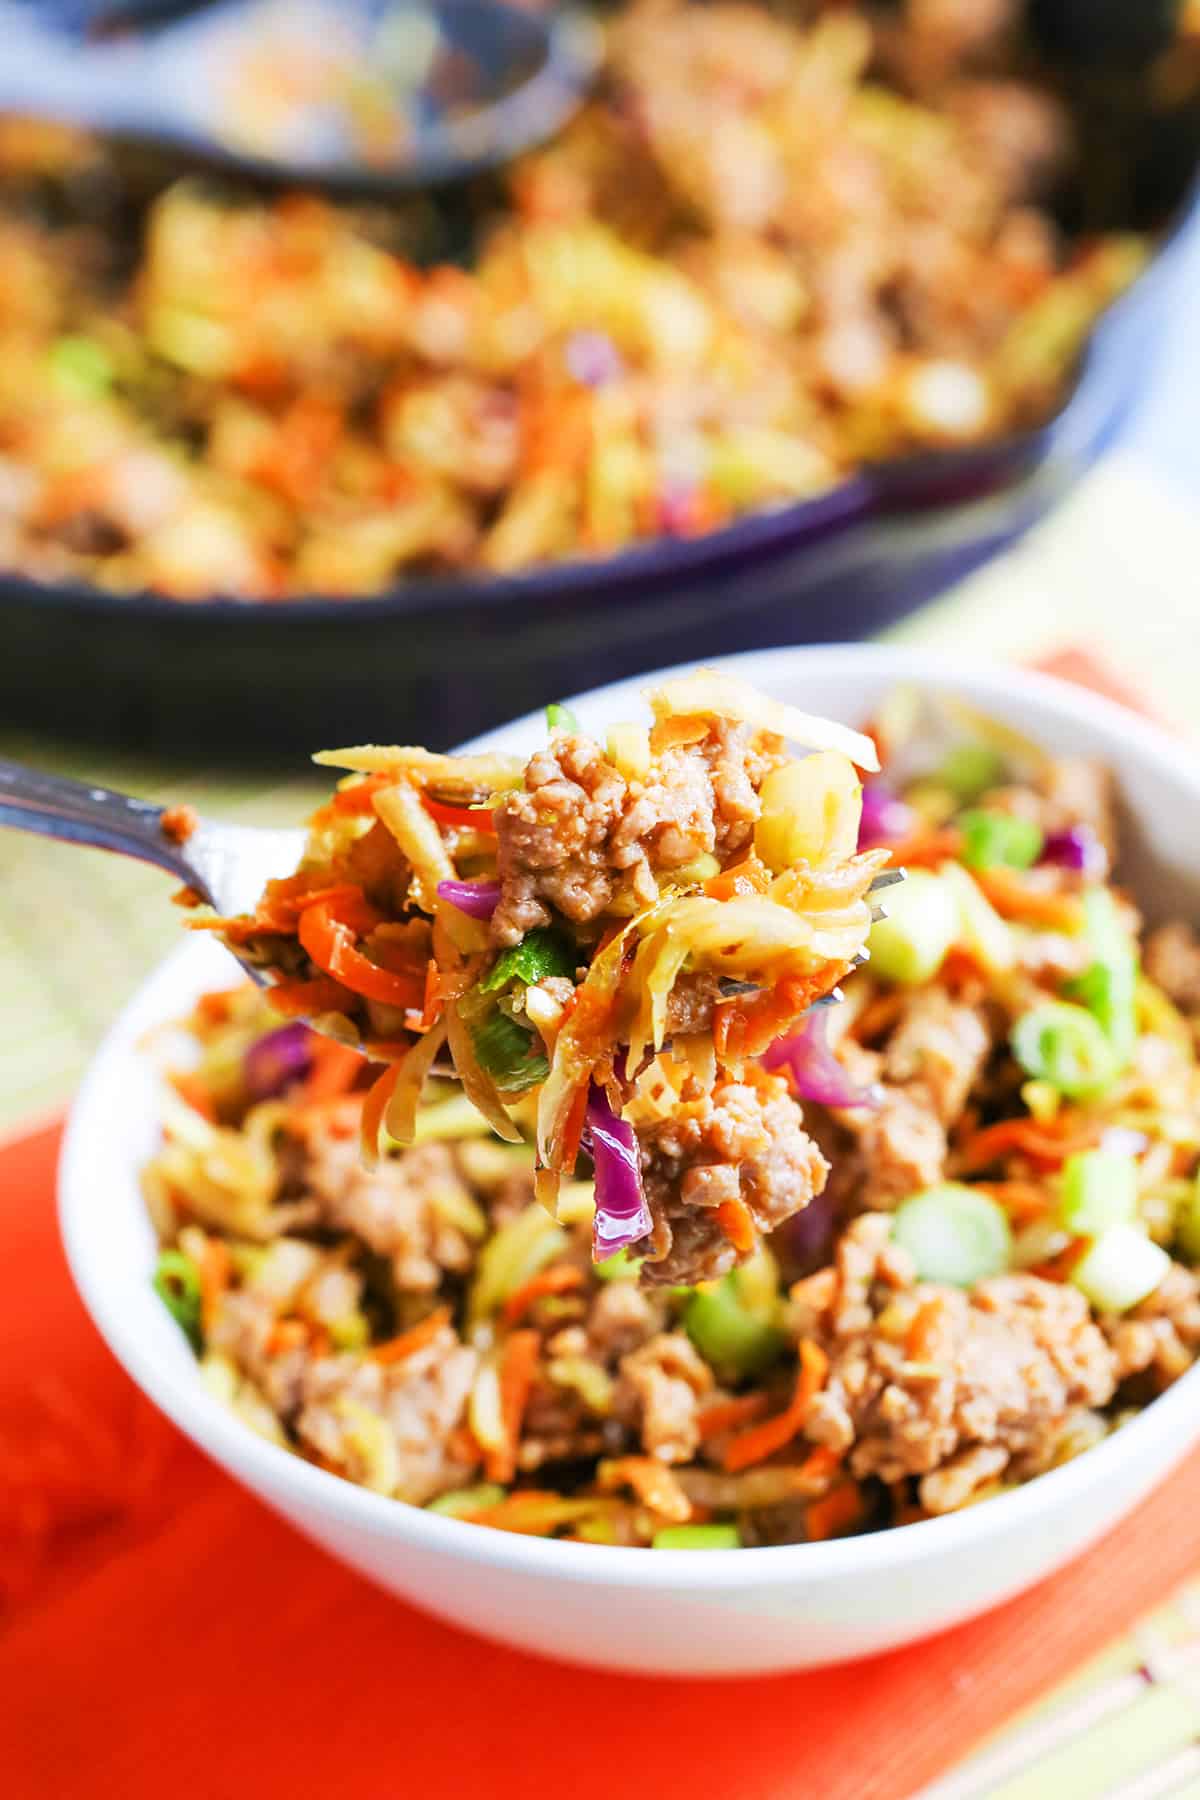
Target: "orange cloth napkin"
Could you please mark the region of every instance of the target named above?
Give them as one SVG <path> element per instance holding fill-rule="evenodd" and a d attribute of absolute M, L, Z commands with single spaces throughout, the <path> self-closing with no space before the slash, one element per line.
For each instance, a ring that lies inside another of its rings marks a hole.
<path fill-rule="evenodd" d="M 771 1679 L 685 1682 L 586 1673 L 479 1642 L 413 1611 L 327 1559 L 213 1467 L 143 1400 L 109 1356 L 74 1295 L 58 1240 L 52 1198 L 57 1132 L 49 1128 L 0 1149 L 0 1581 L 5 1623 L 0 1639 L 0 1789 L 15 1800 L 297 1800 L 330 1793 L 360 1800 L 558 1800 L 612 1800 L 613 1793 L 664 1800 L 904 1800 L 1168 1594 L 1200 1564 L 1200 1452 L 1103 1543 L 1060 1575 L 985 1618 L 915 1647 L 839 1668 Z"/>

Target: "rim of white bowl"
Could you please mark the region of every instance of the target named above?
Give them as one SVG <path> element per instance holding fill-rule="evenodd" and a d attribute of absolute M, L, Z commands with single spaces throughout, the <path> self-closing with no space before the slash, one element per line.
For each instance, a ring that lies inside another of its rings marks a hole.
<path fill-rule="evenodd" d="M 1063 1465 L 977 1506 L 900 1527 L 825 1542 L 668 1553 L 521 1536 L 448 1518 L 357 1486 L 256 1435 L 203 1388 L 197 1370 L 185 1381 L 157 1362 L 89 1259 L 81 1218 L 92 1197 L 90 1144 L 111 1122 L 98 1108 L 100 1085 L 110 1063 L 137 1054 L 136 1042 L 150 1025 L 176 1016 L 189 968 L 200 959 L 201 947 L 185 943 L 160 965 L 119 1016 L 93 1060 L 70 1114 L 59 1164 L 60 1225 L 73 1278 L 97 1327 L 128 1374 L 185 1434 L 253 1487 L 258 1470 L 269 1488 L 365 1530 L 472 1562 L 581 1583 L 628 1584 L 644 1588 L 742 1588 L 801 1578 L 815 1584 L 885 1570 L 979 1547 L 998 1534 L 1034 1525 L 1040 1514 L 1066 1505 L 1155 1442 L 1169 1440 L 1180 1458 L 1200 1433 L 1200 1364 L 1101 1443 Z M 1010 700 L 1016 686 L 1064 722 L 1077 722 L 1137 751 L 1145 761 L 1191 783 L 1200 805 L 1200 761 L 1192 748 L 1117 703 L 1057 677 L 1011 665 L 988 666 L 951 652 L 850 644 L 751 651 L 711 663 L 757 680 L 849 665 L 905 683 L 967 684 L 974 704 Z M 615 694 L 635 692 L 696 665 L 685 663 L 572 696 L 564 704 L 592 706 Z M 471 741 L 489 747 L 541 717 L 540 710 Z"/>

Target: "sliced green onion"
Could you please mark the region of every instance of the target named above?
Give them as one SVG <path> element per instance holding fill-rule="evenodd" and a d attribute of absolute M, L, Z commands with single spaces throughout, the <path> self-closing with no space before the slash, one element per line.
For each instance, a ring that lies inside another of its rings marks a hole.
<path fill-rule="evenodd" d="M 1004 763 L 998 751 L 982 743 L 963 743 L 950 751 L 936 771 L 936 778 L 940 784 L 951 790 L 961 802 L 971 802 L 988 789 L 997 786 L 1004 778 Z"/>
<path fill-rule="evenodd" d="M 1037 860 L 1043 846 L 1043 833 L 1035 821 L 1017 816 L 983 810 L 969 810 L 961 815 L 957 822 L 963 837 L 962 861 L 970 867 L 983 869 L 1001 866 L 1022 870 L 1030 868 Z"/>
<path fill-rule="evenodd" d="M 912 1255 L 920 1279 L 966 1287 L 1009 1268 L 1012 1252 L 1012 1237 L 1006 1213 L 992 1198 L 965 1185 L 949 1183 L 923 1191 L 902 1203 L 893 1219 L 893 1239 Z"/>
<path fill-rule="evenodd" d="M 737 1549 L 742 1547 L 742 1539 L 736 1524 L 703 1524 L 664 1527 L 652 1538 L 652 1548 L 659 1550 L 700 1550 Z"/>
<path fill-rule="evenodd" d="M 1133 1055 L 1138 1035 L 1136 1008 L 1138 961 L 1134 944 L 1122 925 L 1113 897 L 1107 889 L 1092 889 L 1084 896 L 1085 935 L 1094 953 L 1094 962 L 1065 990 L 1094 1016 L 1111 1044 L 1120 1070 L 1127 1066 Z"/>
<path fill-rule="evenodd" d="M 1060 1215 L 1063 1226 L 1075 1236 L 1097 1237 L 1114 1225 L 1132 1223 L 1137 1217 L 1137 1165 L 1132 1157 L 1103 1150 L 1095 1150 L 1069 1156 L 1064 1166 Z"/>
<path fill-rule="evenodd" d="M 734 1379 L 752 1376 L 760 1373 L 779 1357 L 787 1340 L 770 1319 L 747 1307 L 740 1295 L 735 1276 L 731 1274 L 712 1286 L 695 1290 L 687 1301 L 683 1315 L 684 1327 L 696 1348 L 709 1364 L 720 1373 Z"/>
<path fill-rule="evenodd" d="M 959 940 L 990 975 L 1000 975 L 1009 972 L 1017 962 L 1017 940 L 1012 928 L 993 907 L 969 871 L 960 864 L 951 862 L 944 865 L 938 876 L 959 905 Z"/>
<path fill-rule="evenodd" d="M 1067 1097 L 1080 1100 L 1101 1096 L 1112 1084 L 1119 1072 L 1118 1059 L 1111 1043 L 1093 1014 L 1080 1006 L 1062 1002 L 1045 1002 L 1031 1009 L 1018 1020 L 1009 1038 L 1013 1055 L 1031 1078 L 1048 1082 Z"/>
<path fill-rule="evenodd" d="M 50 350 L 48 359 L 52 376 L 57 385 L 88 397 L 102 394 L 111 386 L 114 370 L 110 357 L 101 344 L 89 337 L 72 335 L 59 338 Z"/>
<path fill-rule="evenodd" d="M 563 934 L 550 927 L 533 929 L 516 945 L 502 952 L 479 984 L 480 992 L 487 994 L 502 991 L 515 980 L 530 985 L 549 977 L 573 977 L 579 959 L 577 951 Z"/>
<path fill-rule="evenodd" d="M 505 1488 L 495 1484 L 480 1484 L 476 1486 L 450 1491 L 427 1503 L 425 1510 L 447 1517 L 460 1517 L 484 1510 L 503 1501 L 506 1496 Z"/>
<path fill-rule="evenodd" d="M 1139 1304 L 1160 1285 L 1170 1267 L 1170 1256 L 1134 1224 L 1116 1224 L 1099 1236 L 1072 1270 L 1070 1279 L 1097 1311 L 1121 1313 Z"/>
<path fill-rule="evenodd" d="M 922 870 L 912 870 L 904 882 L 889 889 L 884 903 L 887 915 L 872 926 L 867 942 L 872 972 L 883 979 L 901 985 L 919 985 L 934 978 L 960 933 L 960 912 L 954 896 L 936 874 Z"/>
<path fill-rule="evenodd" d="M 1188 1194 L 1176 1218 L 1176 1241 L 1181 1252 L 1190 1262 L 1200 1262 L 1200 1172 L 1190 1184 Z"/>
<path fill-rule="evenodd" d="M 559 703 L 552 703 L 546 706 L 547 725 L 550 730 L 560 730 L 571 733 L 577 733 L 581 730 L 578 718 L 571 709 Z"/>
<path fill-rule="evenodd" d="M 548 1076 L 549 1064 L 536 1035 L 519 1024 L 505 1013 L 498 1009 L 471 1027 L 474 1050 L 480 1066 L 493 1080 L 499 1090 L 505 1093 L 519 1093 L 541 1084 Z"/>
<path fill-rule="evenodd" d="M 197 1351 L 202 1343 L 201 1318 L 201 1285 L 199 1271 L 191 1257 L 179 1249 L 167 1248 L 160 1251 L 152 1281 L 153 1288 Z"/>
<path fill-rule="evenodd" d="M 603 1261 L 592 1265 L 592 1274 L 602 1282 L 625 1281 L 637 1280 L 642 1259 L 632 1257 L 627 1249 L 620 1249 Z"/>

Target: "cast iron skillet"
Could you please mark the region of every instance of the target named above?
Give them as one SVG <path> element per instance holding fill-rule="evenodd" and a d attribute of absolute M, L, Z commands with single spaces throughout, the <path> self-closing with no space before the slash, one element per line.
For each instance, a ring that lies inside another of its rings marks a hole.
<path fill-rule="evenodd" d="M 515 576 L 409 580 L 377 598 L 249 603 L 114 596 L 83 584 L 47 586 L 16 575 L 0 576 L 0 716 L 19 724 L 134 748 L 203 750 L 206 759 L 288 754 L 327 744 L 376 740 L 448 744 L 561 694 L 676 661 L 779 643 L 845 640 L 870 634 L 919 604 L 1009 543 L 1066 493 L 1119 431 L 1137 396 L 1179 277 L 1183 241 L 1200 231 L 1200 104 L 1137 117 L 1121 81 L 1090 69 L 1076 86 L 1086 142 L 1118 149 L 1124 193 L 1110 217 L 1087 219 L 1088 226 L 1167 227 L 1149 268 L 1096 326 L 1069 393 L 1054 418 L 1037 430 L 963 452 L 926 454 L 880 465 L 823 496 L 747 517 L 698 540 L 648 542 L 609 558 L 553 565 Z"/>

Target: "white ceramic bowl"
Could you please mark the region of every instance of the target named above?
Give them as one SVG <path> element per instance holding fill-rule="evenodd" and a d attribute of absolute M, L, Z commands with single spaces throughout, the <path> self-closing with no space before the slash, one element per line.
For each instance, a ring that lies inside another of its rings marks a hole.
<path fill-rule="evenodd" d="M 1200 1435 L 1200 1371 L 1190 1373 L 1125 1429 L 1079 1459 L 1010 1494 L 954 1515 L 863 1538 L 741 1551 L 659 1553 L 545 1541 L 486 1530 L 385 1499 L 324 1472 L 255 1436 L 205 1392 L 183 1339 L 150 1288 L 154 1240 L 139 1197 L 137 1170 L 156 1142 L 156 1090 L 136 1047 L 147 1026 L 183 1013 L 203 988 L 228 982 L 232 967 L 218 946 L 192 940 L 152 977 L 109 1035 L 83 1085 L 70 1122 L 61 1164 L 61 1220 L 73 1274 L 99 1328 L 127 1371 L 174 1423 L 229 1472 L 316 1542 L 374 1580 L 448 1620 L 528 1649 L 616 1669 L 699 1674 L 779 1671 L 877 1652 L 958 1622 L 1011 1596 L 1076 1555 L 1129 1510 Z M 1179 745 L 1116 706 L 1048 678 L 881 647 L 836 647 L 756 653 L 729 662 L 750 680 L 803 707 L 858 723 L 897 681 L 958 693 L 1057 750 L 1097 754 L 1116 766 L 1129 814 L 1125 871 L 1152 917 L 1195 908 L 1200 891 L 1200 766 Z M 571 701 L 584 724 L 598 726 L 635 708 L 642 680 Z M 487 737 L 486 744 L 528 749 L 545 739 L 541 714 Z"/>

